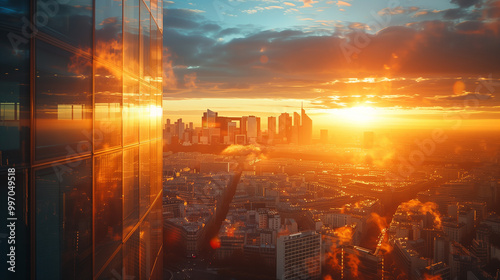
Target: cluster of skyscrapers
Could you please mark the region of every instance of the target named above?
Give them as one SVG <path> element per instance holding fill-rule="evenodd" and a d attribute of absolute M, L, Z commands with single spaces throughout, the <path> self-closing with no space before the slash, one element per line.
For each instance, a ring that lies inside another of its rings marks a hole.
<path fill-rule="evenodd" d="M 293 117 L 287 113 L 283 113 L 277 118 L 273 116 L 268 117 L 267 122 L 267 131 L 263 131 L 260 117 L 253 116 L 229 117 L 219 116 L 218 112 L 208 110 L 203 113 L 201 122 L 202 126 L 195 128 L 193 123 L 186 124 L 179 118 L 173 125 L 168 118 L 164 128 L 164 138 L 167 144 L 224 144 L 228 145 L 233 144 L 238 144 L 242 145 L 259 143 L 268 144 L 295 144 L 306 145 L 312 143 L 312 121 L 302 107 L 301 114 L 294 112 Z M 327 131 L 322 131 L 322 139 L 327 139 Z"/>

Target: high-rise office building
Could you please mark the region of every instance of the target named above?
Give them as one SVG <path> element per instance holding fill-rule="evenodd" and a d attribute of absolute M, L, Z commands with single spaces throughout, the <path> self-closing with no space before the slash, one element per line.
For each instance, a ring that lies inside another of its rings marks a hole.
<path fill-rule="evenodd" d="M 258 133 L 257 126 L 257 118 L 254 116 L 248 116 L 247 121 L 247 138 L 249 142 L 256 142 Z"/>
<path fill-rule="evenodd" d="M 310 117 L 306 114 L 304 109 L 302 107 L 301 110 L 301 117 L 302 123 L 300 131 L 299 142 L 301 144 L 311 144 L 312 140 L 312 121 Z"/>
<path fill-rule="evenodd" d="M 321 279 L 321 234 L 313 231 L 308 231 L 279 237 L 277 241 L 277 272 L 276 277 L 280 280 L 291 280 L 306 279 L 317 280 Z"/>
<path fill-rule="evenodd" d="M 298 144 L 299 144 L 299 138 L 303 137 L 299 134 L 301 134 L 301 123 L 300 121 L 301 117 L 298 113 L 294 112 L 293 115 L 293 119 L 292 136 L 291 143 Z"/>
<path fill-rule="evenodd" d="M 284 143 L 288 143 L 291 141 L 292 131 L 292 117 L 287 113 L 282 113 L 279 117 L 279 139 Z"/>
<path fill-rule="evenodd" d="M 5 226 L 0 227 L 0 279 L 162 279 L 162 187 L 161 183 L 162 138 L 161 125 L 162 83 L 162 1 L 154 0 L 81 0 L 73 1 L 51 0 L 3 1 L 0 12 L 0 47 L 2 55 L 0 87 L 0 185 L 0 219 L 13 224 L 10 229 Z M 8 213 L 7 200 L 13 201 Z M 11 182 L 10 189 L 4 188 L 7 181 Z"/>

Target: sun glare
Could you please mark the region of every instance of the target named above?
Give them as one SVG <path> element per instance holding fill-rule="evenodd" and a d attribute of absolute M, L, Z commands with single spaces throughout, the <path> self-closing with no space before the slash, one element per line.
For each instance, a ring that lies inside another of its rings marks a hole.
<path fill-rule="evenodd" d="M 339 117 L 344 119 L 345 122 L 362 125 L 366 124 L 371 123 L 376 119 L 376 109 L 372 107 L 366 106 L 358 106 L 342 109 L 335 109 L 334 114 Z"/>

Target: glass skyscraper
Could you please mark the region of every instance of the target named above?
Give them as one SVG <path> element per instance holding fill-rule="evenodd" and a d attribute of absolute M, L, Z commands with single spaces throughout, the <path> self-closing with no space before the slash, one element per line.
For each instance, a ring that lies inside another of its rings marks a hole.
<path fill-rule="evenodd" d="M 161 131 L 163 6 L 161 0 L 0 0 L 0 239 L 0 279 L 162 279 L 162 135 Z"/>

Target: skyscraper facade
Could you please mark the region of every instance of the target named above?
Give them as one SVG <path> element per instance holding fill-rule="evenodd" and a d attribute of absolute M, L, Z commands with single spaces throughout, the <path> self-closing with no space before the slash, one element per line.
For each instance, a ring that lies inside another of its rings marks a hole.
<path fill-rule="evenodd" d="M 291 141 L 292 133 L 292 117 L 287 113 L 283 113 L 279 116 L 278 120 L 279 124 L 279 139 L 284 143 L 288 143 Z"/>
<path fill-rule="evenodd" d="M 302 107 L 301 112 L 301 116 L 302 122 L 299 142 L 302 144 L 311 144 L 312 138 L 312 121 L 310 117 L 306 114 L 304 109 Z"/>
<path fill-rule="evenodd" d="M 321 263 L 322 259 L 321 254 L 321 234 L 313 231 L 302 232 L 279 237 L 277 241 L 277 264 L 276 277 L 280 280 L 291 280 L 306 279 L 317 280 L 321 279 Z"/>
<path fill-rule="evenodd" d="M 0 279 L 162 279 L 162 164 L 161 104 L 162 96 L 162 29 L 163 5 L 161 0 L 75 0 L 9 0 L 3 2 L 0 11 L 0 49 L 2 53 L 0 88 L 0 220 L 9 222 L 12 227 L 0 226 Z"/>

